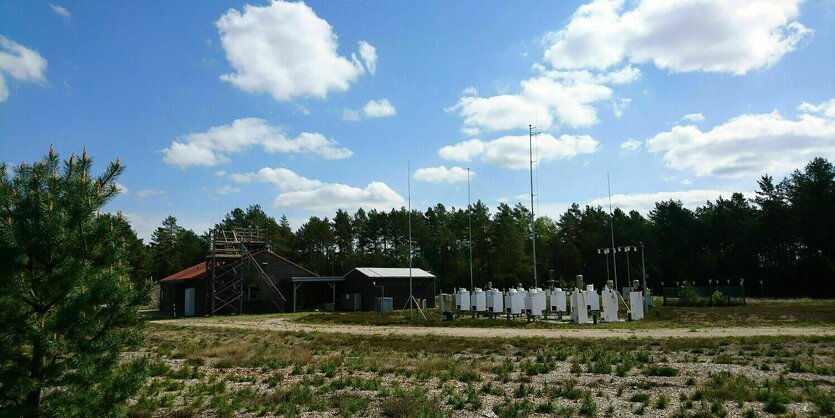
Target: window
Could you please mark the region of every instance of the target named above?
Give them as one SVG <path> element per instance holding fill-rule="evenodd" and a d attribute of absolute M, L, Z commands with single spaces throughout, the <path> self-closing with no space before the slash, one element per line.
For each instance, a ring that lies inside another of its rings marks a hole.
<path fill-rule="evenodd" d="M 248 301 L 255 300 L 259 300 L 260 298 L 260 292 L 257 286 L 249 286 L 244 289 L 243 299 Z"/>

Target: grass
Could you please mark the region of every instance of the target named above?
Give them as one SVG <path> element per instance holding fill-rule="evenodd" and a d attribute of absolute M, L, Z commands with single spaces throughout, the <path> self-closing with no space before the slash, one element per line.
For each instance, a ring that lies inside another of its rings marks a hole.
<path fill-rule="evenodd" d="M 643 374 L 648 376 L 673 377 L 679 375 L 679 370 L 673 367 L 664 365 L 658 366 L 653 365 L 644 369 Z"/>
<path fill-rule="evenodd" d="M 609 410 L 616 398 L 635 402 L 628 412 L 651 415 L 708 416 L 727 414 L 726 402 L 739 402 L 738 413 L 757 402 L 756 410 L 779 411 L 801 401 L 822 416 L 832 415 L 834 386 L 818 384 L 828 381 L 826 372 L 835 365 L 835 337 L 667 338 L 546 339 L 542 338 L 492 339 L 430 336 L 366 335 L 189 327 L 170 321 L 146 326 L 146 345 L 141 355 L 149 356 L 149 380 L 131 401 L 129 416 L 291 416 L 302 415 L 424 417 L 478 414 L 491 409 L 497 416 L 518 417 L 538 414 L 595 416 Z M 707 374 L 698 365 L 713 365 L 718 355 L 729 356 L 733 368 L 744 368 L 745 372 Z M 770 371 L 757 370 L 765 360 L 774 366 Z"/>
<path fill-rule="evenodd" d="M 382 317 L 374 312 L 305 313 L 281 316 L 297 322 L 317 324 L 390 325 L 449 327 L 510 328 L 542 328 L 589 327 L 609 329 L 684 328 L 691 329 L 736 326 L 771 326 L 780 325 L 803 326 L 835 326 L 835 300 L 812 300 L 808 299 L 788 300 L 767 300 L 749 299 L 747 305 L 724 307 L 692 307 L 662 306 L 661 298 L 656 298 L 656 307 L 650 310 L 644 320 L 640 321 L 609 323 L 600 323 L 596 325 L 574 325 L 545 320 L 529 322 L 522 320 L 508 321 L 504 318 L 471 318 L 466 315 L 452 321 L 440 321 L 435 310 L 425 319 L 411 320 L 407 311 L 397 311 Z M 263 319 L 274 315 L 254 316 Z"/>

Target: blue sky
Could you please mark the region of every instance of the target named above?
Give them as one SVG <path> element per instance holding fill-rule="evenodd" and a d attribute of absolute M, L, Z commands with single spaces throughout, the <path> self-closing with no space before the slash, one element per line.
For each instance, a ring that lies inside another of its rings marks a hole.
<path fill-rule="evenodd" d="M 781 178 L 816 155 L 835 160 L 835 4 L 831 0 L 730 2 L 709 0 L 657 1 L 533 2 L 241 2 L 69 2 L 7 1 L 0 6 L 0 160 L 15 164 L 40 158 L 52 143 L 65 157 L 86 147 L 100 164 L 120 156 L 128 170 L 120 180 L 125 189 L 107 208 L 126 212 L 143 238 L 169 214 L 200 233 L 232 208 L 258 203 L 276 218 L 285 213 L 296 227 L 310 215 L 331 216 L 337 208 L 397 208 L 407 200 L 407 164 L 411 165 L 413 207 L 424 208 L 438 202 L 457 207 L 466 206 L 466 167 L 472 169 L 472 196 L 495 208 L 499 201 L 528 203 L 527 124 L 537 124 L 537 212 L 556 218 L 570 202 L 604 204 L 609 171 L 615 205 L 646 212 L 656 200 L 675 198 L 692 207 L 733 191 L 752 192 L 762 173 Z"/>

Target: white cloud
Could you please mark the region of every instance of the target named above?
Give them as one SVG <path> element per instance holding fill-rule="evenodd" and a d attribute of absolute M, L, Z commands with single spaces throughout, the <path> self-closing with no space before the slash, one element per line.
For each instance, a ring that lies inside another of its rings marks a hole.
<path fill-rule="evenodd" d="M 548 76 L 539 76 L 521 82 L 519 94 L 504 94 L 488 97 L 469 95 L 462 96 L 455 105 L 445 110 L 456 113 L 464 119 L 462 130 L 471 136 L 483 131 L 503 131 L 523 129 L 536 122 L 539 129 L 549 129 L 558 122 L 574 127 L 590 126 L 598 122 L 597 113 L 592 103 L 610 99 L 612 93 L 611 89 L 601 84 L 578 79 L 552 78 Z"/>
<path fill-rule="evenodd" d="M 683 116 L 682 119 L 686 121 L 695 122 L 700 122 L 705 120 L 705 116 L 701 113 L 691 113 Z"/>
<path fill-rule="evenodd" d="M 149 197 L 160 196 L 164 195 L 167 191 L 160 189 L 142 189 L 136 192 L 136 196 L 141 199 L 147 198 Z"/>
<path fill-rule="evenodd" d="M 57 14 L 66 21 L 69 21 L 71 18 L 71 13 L 65 8 L 59 5 L 51 4 L 49 4 L 50 8 Z"/>
<path fill-rule="evenodd" d="M 372 45 L 365 41 L 360 41 L 358 45 L 359 45 L 359 53 L 364 65 L 368 71 L 371 75 L 375 75 L 376 71 L 376 66 L 377 58 L 376 49 Z"/>
<path fill-rule="evenodd" d="M 680 181 L 680 184 L 684 185 L 688 185 L 692 184 L 692 181 L 688 179 L 684 179 Z"/>
<path fill-rule="evenodd" d="M 215 175 L 222 177 L 226 175 L 226 171 L 224 170 L 219 170 L 215 172 Z"/>
<path fill-rule="evenodd" d="M 357 121 L 361 120 L 361 115 L 359 111 L 351 109 L 344 109 L 342 118 L 346 121 Z"/>
<path fill-rule="evenodd" d="M 233 187 L 228 185 L 224 185 L 222 186 L 215 189 L 215 190 L 217 194 L 224 195 L 234 193 L 239 193 L 241 190 L 238 188 Z"/>
<path fill-rule="evenodd" d="M 623 115 L 623 111 L 628 107 L 631 102 L 631 99 L 625 98 L 620 99 L 612 101 L 613 109 L 613 115 L 619 118 Z"/>
<path fill-rule="evenodd" d="M 478 91 L 475 87 L 471 86 L 467 87 L 461 91 L 460 95 L 463 96 L 476 96 L 478 95 Z"/>
<path fill-rule="evenodd" d="M 604 70 L 625 61 L 638 64 L 652 63 L 658 68 L 676 72 L 700 71 L 729 73 L 741 75 L 750 71 L 769 67 L 796 48 L 797 43 L 813 31 L 796 21 L 800 0 L 770 1 L 766 0 L 731 1 L 719 0 L 645 0 L 630 4 L 632 8 L 624 10 L 624 0 L 595 0 L 578 8 L 565 27 L 546 36 L 544 41 L 549 45 L 543 58 L 556 69 L 591 69 Z"/>
<path fill-rule="evenodd" d="M 401 196 L 384 183 L 373 181 L 363 188 L 336 183 L 328 183 L 304 177 L 288 169 L 282 168 L 263 168 L 257 172 L 251 173 L 230 174 L 229 178 L 236 182 L 242 183 L 255 182 L 266 183 L 274 185 L 279 193 L 272 203 L 276 208 L 292 208 L 305 209 L 327 214 L 331 214 L 337 209 L 353 211 L 361 207 L 367 209 L 387 209 L 403 207 L 405 201 Z"/>
<path fill-rule="evenodd" d="M 816 105 L 806 102 L 802 103 L 798 108 L 798 111 L 805 114 L 820 114 L 826 118 L 835 120 L 835 98 L 820 104 Z"/>
<path fill-rule="evenodd" d="M 661 154 L 667 166 L 675 169 L 692 171 L 697 176 L 715 176 L 731 178 L 758 177 L 766 173 L 776 176 L 801 167 L 814 157 L 835 158 L 835 99 L 816 105 L 805 103 L 798 108 L 799 115 L 795 121 L 785 118 L 777 111 L 765 114 L 744 114 L 731 119 L 705 132 L 694 126 L 675 126 L 670 131 L 659 133 L 647 141 L 648 151 Z"/>
<path fill-rule="evenodd" d="M 373 100 L 368 101 L 363 108 L 363 113 L 366 118 L 377 118 L 390 117 L 396 115 L 396 109 L 386 98 L 377 101 Z"/>
<path fill-rule="evenodd" d="M 358 121 L 362 119 L 380 118 L 396 116 L 396 108 L 386 99 L 384 98 L 379 100 L 371 100 L 366 103 L 363 108 L 359 110 L 347 109 L 343 109 L 343 120 L 350 121 Z"/>
<path fill-rule="evenodd" d="M 681 201 L 684 207 L 694 209 L 699 206 L 704 206 L 707 201 L 714 201 L 721 196 L 725 198 L 730 198 L 734 191 L 712 190 L 695 190 L 666 192 L 621 194 L 611 195 L 612 208 L 619 208 L 627 213 L 633 209 L 646 215 L 655 207 L 655 203 L 672 200 L 677 201 Z M 609 200 L 607 196 L 590 200 L 587 204 L 593 206 L 602 206 L 608 210 L 609 204 Z M 753 192 L 743 193 L 749 197 L 753 196 Z"/>
<path fill-rule="evenodd" d="M 634 139 L 629 139 L 629 140 L 622 142 L 620 145 L 621 150 L 632 152 L 636 151 L 640 149 L 642 145 L 642 142 Z"/>
<path fill-rule="evenodd" d="M 418 181 L 434 183 L 454 183 L 467 181 L 468 173 L 465 168 L 455 166 L 448 169 L 444 165 L 436 167 L 429 167 L 417 169 L 413 175 L 413 178 Z M 470 178 L 475 177 L 475 172 L 470 172 L 469 174 Z"/>
<path fill-rule="evenodd" d="M 128 194 L 129 190 L 127 187 L 122 184 L 117 182 L 115 184 L 119 193 L 119 194 L 124 195 Z"/>
<path fill-rule="evenodd" d="M 350 149 L 339 146 L 337 142 L 318 133 L 302 133 L 294 138 L 290 138 L 278 128 L 270 125 L 263 119 L 248 118 L 234 120 L 232 124 L 213 127 L 205 132 L 189 134 L 172 142 L 171 146 L 163 150 L 165 163 L 183 168 L 190 166 L 212 166 L 229 161 L 228 154 L 239 152 L 252 146 L 259 146 L 267 153 L 298 153 L 313 154 L 326 159 L 342 159 L 350 157 L 353 153 Z"/>
<path fill-rule="evenodd" d="M 9 89 L 6 83 L 6 76 L 19 81 L 30 82 L 42 85 L 46 83 L 46 78 L 45 74 L 47 67 L 47 60 L 42 57 L 37 51 L 27 48 L 1 35 L 0 36 L 0 103 L 8 99 Z"/>
<path fill-rule="evenodd" d="M 442 158 L 457 161 L 468 161 L 479 155 L 483 161 L 499 167 L 516 170 L 526 169 L 529 167 L 530 151 L 529 136 L 524 136 L 506 136 L 490 141 L 483 141 L 476 139 L 441 148 L 438 153 Z M 589 135 L 562 135 L 558 139 L 549 134 L 541 134 L 536 137 L 534 145 L 535 160 L 534 165 L 544 162 L 555 160 L 572 158 L 581 154 L 591 154 L 599 150 L 599 142 Z"/>
<path fill-rule="evenodd" d="M 280 191 L 288 191 L 307 190 L 320 187 L 324 184 L 317 180 L 312 180 L 299 175 L 289 169 L 283 168 L 261 168 L 258 172 L 250 173 L 239 173 L 231 174 L 229 178 L 238 183 L 249 183 L 254 182 L 274 184 Z"/>
<path fill-rule="evenodd" d="M 628 84 L 637 81 L 641 75 L 641 70 L 631 65 L 625 65 L 620 69 L 609 72 L 594 72 L 587 70 L 550 70 L 540 63 L 535 63 L 532 68 L 542 75 L 554 79 L 562 80 L 576 84 L 580 83 L 593 84 L 610 84 L 617 85 Z"/>
<path fill-rule="evenodd" d="M 264 7 L 245 5 L 243 11 L 231 9 L 216 22 L 222 44 L 228 61 L 236 72 L 220 77 L 245 91 L 252 93 L 267 93 L 280 102 L 302 97 L 324 98 L 331 92 L 346 92 L 352 83 L 367 70 L 372 74 L 376 71 L 377 56 L 374 47 L 364 41 L 359 42 L 359 58 L 353 53 L 350 58 L 337 54 L 338 38 L 330 24 L 319 16 L 308 6 L 301 2 L 274 1 Z"/>
<path fill-rule="evenodd" d="M 484 142 L 478 139 L 472 139 L 452 145 L 445 146 L 438 150 L 438 155 L 443 159 L 452 161 L 467 162 L 482 154 L 484 150 Z"/>

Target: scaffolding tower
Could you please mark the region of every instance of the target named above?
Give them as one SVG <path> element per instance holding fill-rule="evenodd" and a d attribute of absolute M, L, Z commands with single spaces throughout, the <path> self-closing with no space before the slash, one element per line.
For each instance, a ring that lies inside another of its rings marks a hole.
<path fill-rule="evenodd" d="M 278 311 L 283 311 L 283 306 L 286 300 L 270 278 L 253 257 L 253 253 L 267 248 L 267 241 L 263 230 L 258 228 L 238 228 L 226 229 L 216 228 L 210 232 L 210 246 L 206 261 L 211 272 L 210 307 L 212 315 L 219 313 L 241 314 L 243 309 L 244 271 L 248 265 L 253 273 L 251 276 L 262 293 L 268 298 Z"/>

